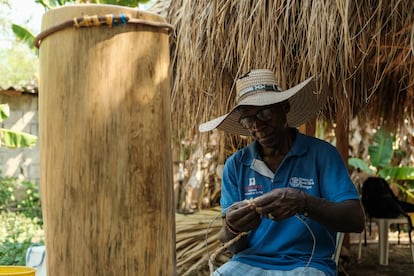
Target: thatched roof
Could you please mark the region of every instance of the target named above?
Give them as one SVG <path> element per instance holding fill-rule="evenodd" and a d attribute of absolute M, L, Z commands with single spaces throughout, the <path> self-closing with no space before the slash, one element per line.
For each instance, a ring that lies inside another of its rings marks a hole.
<path fill-rule="evenodd" d="M 186 130 L 185 136 L 196 134 L 198 124 L 227 112 L 233 103 L 235 94 L 234 81 L 238 76 L 253 68 L 268 68 L 274 70 L 282 86 L 291 86 L 312 75 L 318 77 L 321 86 L 328 90 L 331 97 L 325 109 L 325 119 L 335 119 L 335 114 L 342 111 L 343 105 L 348 105 L 353 112 L 351 116 L 360 116 L 375 123 L 386 122 L 396 127 L 403 123 L 403 116 L 414 122 L 414 0 L 353 1 L 309 0 L 283 1 L 203 0 L 196 1 L 172 0 L 165 13 L 166 18 L 175 28 L 175 34 L 172 38 L 173 91 L 174 129 Z"/>

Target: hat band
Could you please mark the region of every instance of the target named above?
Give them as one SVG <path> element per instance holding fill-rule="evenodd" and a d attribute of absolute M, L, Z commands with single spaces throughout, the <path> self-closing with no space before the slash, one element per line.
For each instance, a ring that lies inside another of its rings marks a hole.
<path fill-rule="evenodd" d="M 255 85 L 244 89 L 239 92 L 237 99 L 238 100 L 248 93 L 256 91 L 261 90 L 269 91 L 282 92 L 282 89 L 278 86 L 275 84 L 271 85 L 267 84 L 258 84 L 260 85 Z"/>

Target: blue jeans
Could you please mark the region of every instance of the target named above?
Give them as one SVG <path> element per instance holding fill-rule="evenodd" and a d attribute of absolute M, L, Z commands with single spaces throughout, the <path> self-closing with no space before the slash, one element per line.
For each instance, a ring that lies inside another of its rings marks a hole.
<path fill-rule="evenodd" d="M 311 267 L 299 267 L 292 270 L 287 271 L 273 270 L 268 270 L 257 267 L 255 267 L 242 263 L 235 261 L 228 261 L 220 267 L 214 272 L 214 276 L 238 276 L 242 275 L 255 276 L 325 276 L 325 273 L 315 268 Z"/>

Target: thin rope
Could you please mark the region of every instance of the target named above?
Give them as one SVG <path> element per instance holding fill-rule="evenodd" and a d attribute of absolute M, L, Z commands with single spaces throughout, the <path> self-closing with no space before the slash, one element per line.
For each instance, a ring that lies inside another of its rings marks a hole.
<path fill-rule="evenodd" d="M 311 254 L 308 260 L 308 261 L 305 266 L 303 272 L 302 270 L 301 274 L 304 274 L 308 268 L 313 258 L 316 247 L 316 238 L 312 230 L 308 224 L 307 224 L 305 220 L 300 217 L 299 215 L 295 215 L 295 217 L 301 221 L 306 227 L 311 235 L 313 240 L 313 244 Z"/>
<path fill-rule="evenodd" d="M 73 27 L 77 28 L 90 27 L 97 27 L 103 25 L 109 26 L 110 27 L 119 25 L 132 24 L 136 24 L 165 29 L 169 32 L 173 32 L 175 30 L 171 24 L 160 22 L 155 22 L 142 19 L 137 19 L 128 17 L 124 14 L 116 15 L 110 14 L 105 15 L 101 15 L 85 16 L 72 19 L 51 27 L 43 31 L 35 37 L 34 42 L 34 47 L 39 48 L 42 41 L 48 36 L 66 28 Z"/>

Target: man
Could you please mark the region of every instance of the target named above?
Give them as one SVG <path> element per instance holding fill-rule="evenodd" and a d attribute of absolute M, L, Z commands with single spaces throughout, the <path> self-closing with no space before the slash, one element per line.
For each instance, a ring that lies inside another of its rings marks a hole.
<path fill-rule="evenodd" d="M 251 135 L 256 140 L 247 147 L 240 150 L 227 159 L 223 172 L 221 206 L 224 219 L 220 239 L 224 243 L 232 240 L 242 233 L 247 235 L 242 236 L 230 249 L 234 255 L 231 260 L 215 271 L 216 275 L 337 275 L 336 266 L 332 256 L 335 249 L 336 232 L 362 232 L 364 225 L 365 217 L 358 193 L 350 178 L 346 167 L 336 148 L 324 141 L 299 133 L 296 128 L 316 115 L 325 102 L 324 95 L 314 92 L 314 83 L 312 78 L 308 79 L 292 88 L 284 91 L 279 87 L 272 71 L 263 69 L 251 71 L 236 81 L 237 105 L 227 114 L 199 126 L 201 132 L 217 129 L 242 135 Z"/>

